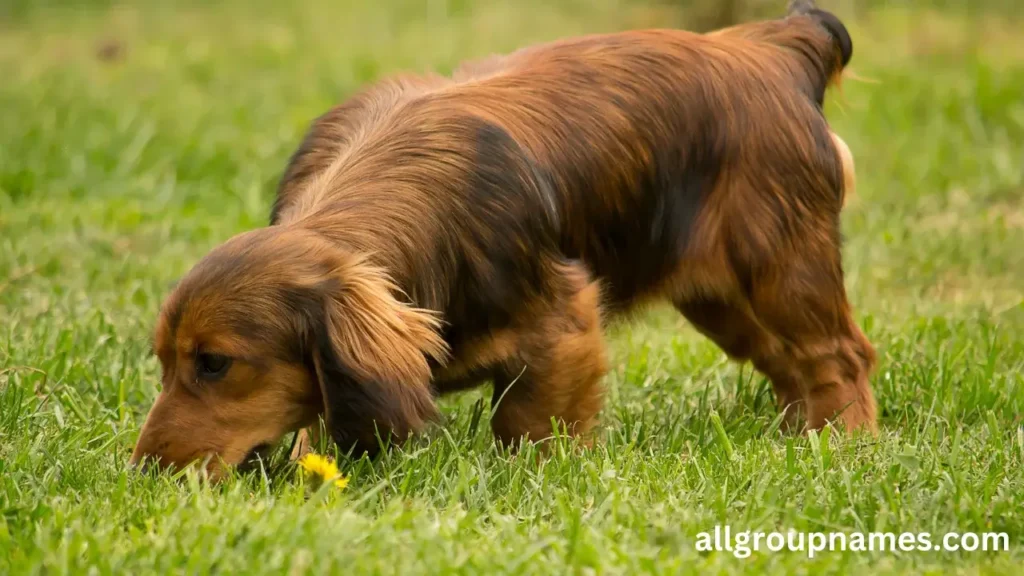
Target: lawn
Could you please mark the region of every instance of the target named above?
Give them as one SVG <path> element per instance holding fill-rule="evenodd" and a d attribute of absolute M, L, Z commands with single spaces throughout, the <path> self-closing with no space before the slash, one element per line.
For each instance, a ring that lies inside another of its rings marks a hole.
<path fill-rule="evenodd" d="M 140 475 L 125 466 L 139 428 L 157 390 L 159 368 L 148 343 L 158 308 L 170 285 L 209 249 L 236 233 L 266 224 L 276 180 L 310 120 L 364 83 L 398 70 L 447 70 L 463 59 L 566 35 L 626 28 L 687 25 L 678 3 L 631 0 L 314 1 L 301 10 L 285 2 L 156 2 L 138 5 L 19 1 L 0 3 L 0 573 L 491 573 L 775 572 L 784 573 L 904 572 L 1017 574 L 1024 565 L 1024 45 L 1019 10 L 928 8 L 923 3 L 833 2 L 855 37 L 854 77 L 832 98 L 827 115 L 858 158 L 859 193 L 844 212 L 844 253 L 849 296 L 881 359 L 874 384 L 882 422 L 878 438 L 780 433 L 769 385 L 748 366 L 734 365 L 669 309 L 656 308 L 609 330 L 612 364 L 599 444 L 588 450 L 557 442 L 547 458 L 502 453 L 492 443 L 479 390 L 443 400 L 446 423 L 376 461 L 340 461 L 351 481 L 347 489 L 312 493 L 287 465 L 209 487 L 194 476 Z M 756 553 L 748 558 L 697 549 L 698 534 L 728 524 L 733 530 L 878 532 L 1005 532 L 1012 548 L 1003 552 L 894 552 Z"/>

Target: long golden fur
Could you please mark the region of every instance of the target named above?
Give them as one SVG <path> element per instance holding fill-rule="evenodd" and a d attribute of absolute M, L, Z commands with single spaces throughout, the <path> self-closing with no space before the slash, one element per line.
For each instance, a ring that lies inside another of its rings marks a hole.
<path fill-rule="evenodd" d="M 853 50 L 848 34 L 836 17 L 803 4 L 788 17 L 701 35 L 675 30 L 636 31 L 563 40 L 468 64 L 450 76 L 399 77 L 379 82 L 316 120 L 283 177 L 269 227 L 241 234 L 211 252 L 181 281 L 162 307 L 154 341 L 163 369 L 163 389 L 147 420 L 133 456 L 181 466 L 206 457 L 215 476 L 253 451 L 325 416 L 330 435 L 342 450 L 376 452 L 380 440 L 400 441 L 436 418 L 435 396 L 493 381 L 493 433 L 504 443 L 548 437 L 554 419 L 574 434 L 587 434 L 602 404 L 601 380 L 607 368 L 602 333 L 603 320 L 654 298 L 666 299 L 736 360 L 749 360 L 771 379 L 781 407 L 814 429 L 835 418 L 848 428 L 875 427 L 875 406 L 868 380 L 875 352 L 853 320 L 844 292 L 838 218 L 853 181 L 852 155 L 828 125 L 821 110 L 827 86 L 839 77 Z"/>

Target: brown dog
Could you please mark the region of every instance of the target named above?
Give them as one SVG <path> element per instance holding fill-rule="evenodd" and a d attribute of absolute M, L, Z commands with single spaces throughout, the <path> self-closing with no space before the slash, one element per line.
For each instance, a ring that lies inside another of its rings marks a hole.
<path fill-rule="evenodd" d="M 602 404 L 601 379 L 606 370 L 601 318 L 657 297 L 669 299 L 693 324 L 735 359 L 748 359 L 771 380 L 781 406 L 800 409 L 812 429 L 836 418 L 848 428 L 875 427 L 875 407 L 868 380 L 875 361 L 873 349 L 852 318 L 843 286 L 838 216 L 853 179 L 849 151 L 830 130 L 821 110 L 825 91 L 851 57 L 852 44 L 845 28 L 833 15 L 803 6 L 782 20 L 744 25 L 704 36 L 680 31 L 643 31 L 569 39 L 470 64 L 451 77 L 405 77 L 382 82 L 318 118 L 285 172 L 269 227 L 241 234 L 211 252 L 183 279 L 165 303 L 156 326 L 155 347 L 163 368 L 163 389 L 149 415 L 131 460 L 147 457 L 179 467 L 206 457 L 215 476 L 256 450 L 325 416 L 330 434 L 342 450 L 376 452 L 379 439 L 403 439 L 436 417 L 435 395 L 494 381 L 493 432 L 504 442 L 549 436 L 553 418 L 577 435 L 587 432 Z"/>

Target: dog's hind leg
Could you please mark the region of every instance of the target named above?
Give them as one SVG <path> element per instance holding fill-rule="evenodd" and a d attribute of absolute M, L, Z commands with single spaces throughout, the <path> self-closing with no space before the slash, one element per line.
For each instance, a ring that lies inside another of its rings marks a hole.
<path fill-rule="evenodd" d="M 503 444 L 512 445 L 524 438 L 536 441 L 551 437 L 553 430 L 552 419 L 571 434 L 580 436 L 588 433 L 602 405 L 603 395 L 601 380 L 607 369 L 599 305 L 600 296 L 597 283 L 591 281 L 585 269 L 580 264 L 559 264 L 552 267 L 552 285 L 558 286 L 555 297 L 532 307 L 531 314 L 520 322 L 517 332 L 517 352 L 495 369 L 492 424 L 493 433 Z"/>
<path fill-rule="evenodd" d="M 676 301 L 675 306 L 697 330 L 714 342 L 732 359 L 741 362 L 752 360 L 759 371 L 769 378 L 772 384 L 779 409 L 785 411 L 785 424 L 790 427 L 795 427 L 805 409 L 803 392 L 796 377 L 790 370 L 787 364 L 774 361 L 782 349 L 781 343 L 759 323 L 752 311 L 748 302 L 736 303 L 726 303 L 726 299 L 703 297 Z"/>
<path fill-rule="evenodd" d="M 876 405 L 868 379 L 875 366 L 875 351 L 853 318 L 843 285 L 838 246 L 833 243 L 804 243 L 798 254 L 776 260 L 770 270 L 763 272 L 754 284 L 751 302 L 758 321 L 779 345 L 751 352 L 755 365 L 772 366 L 797 379 L 804 398 L 808 428 L 819 429 L 828 421 L 838 420 L 849 430 L 863 427 L 873 431 L 876 427 Z"/>
<path fill-rule="evenodd" d="M 776 206 L 756 203 L 757 194 L 736 194 L 738 198 L 756 199 L 708 213 L 730 217 L 705 221 L 717 241 L 700 244 L 713 247 L 686 261 L 671 286 L 675 306 L 700 330 L 736 360 L 751 360 L 755 367 L 770 379 L 781 408 L 788 408 L 787 422 L 794 425 L 798 411 L 803 414 L 808 427 L 816 430 L 835 418 L 849 429 L 863 427 L 875 430 L 876 407 L 868 379 L 875 365 L 875 351 L 853 319 L 844 288 L 837 219 L 807 214 L 799 218 L 786 218 L 790 226 L 771 228 L 770 223 L 784 220 L 771 210 Z M 718 225 L 722 222 L 764 222 L 760 228 Z"/>

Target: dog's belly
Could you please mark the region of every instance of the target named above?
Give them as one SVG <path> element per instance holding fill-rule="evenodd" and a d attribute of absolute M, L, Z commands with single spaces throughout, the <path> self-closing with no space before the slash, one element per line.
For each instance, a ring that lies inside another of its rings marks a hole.
<path fill-rule="evenodd" d="M 567 257 L 582 261 L 595 279 L 600 280 L 604 305 L 610 312 L 622 311 L 639 302 L 658 293 L 666 280 L 677 273 L 690 245 L 694 227 L 703 207 L 703 201 L 713 183 L 717 165 L 686 171 L 665 170 L 657 184 L 647 177 L 638 175 L 639 186 L 611 192 L 620 203 L 626 204 L 627 210 L 610 210 L 605 206 L 587 202 L 586 194 L 570 195 L 569 206 L 562 233 L 561 250 Z"/>
<path fill-rule="evenodd" d="M 511 357 L 517 349 L 515 332 L 508 328 L 490 332 L 480 332 L 472 338 L 462 338 L 458 341 L 449 343 L 452 354 L 451 360 L 443 366 L 436 364 L 432 366 L 432 385 L 435 393 L 444 394 L 466 390 L 481 385 L 492 376 L 492 368 L 497 364 Z"/>

